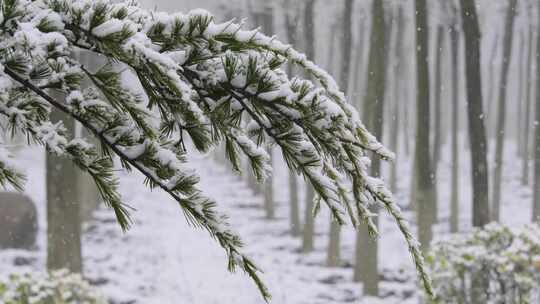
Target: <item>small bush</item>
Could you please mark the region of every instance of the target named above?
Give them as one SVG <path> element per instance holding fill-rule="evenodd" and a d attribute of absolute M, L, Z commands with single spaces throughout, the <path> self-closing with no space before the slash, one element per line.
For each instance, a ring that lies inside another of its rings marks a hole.
<path fill-rule="evenodd" d="M 20 275 L 12 275 L 5 281 L 0 281 L 0 303 L 11 304 L 107 304 L 105 298 L 94 289 L 78 274 L 72 274 L 65 270 L 61 270 L 50 273 L 49 275 L 36 273 Z"/>
<path fill-rule="evenodd" d="M 540 289 L 540 225 L 531 225 L 518 229 L 513 229 L 497 224 L 491 224 L 482 229 L 478 229 L 468 234 L 455 235 L 450 239 L 435 243 L 431 253 L 427 258 L 437 296 L 435 303 L 478 304 L 486 303 L 499 304 L 514 304 L 537 303 Z"/>

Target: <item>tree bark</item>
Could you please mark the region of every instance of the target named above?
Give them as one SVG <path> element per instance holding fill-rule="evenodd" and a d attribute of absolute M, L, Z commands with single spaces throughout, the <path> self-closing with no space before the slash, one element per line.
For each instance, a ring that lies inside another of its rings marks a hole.
<path fill-rule="evenodd" d="M 533 26 L 531 23 L 529 26 L 529 46 L 527 56 L 527 63 L 529 63 L 525 66 L 527 69 L 527 81 L 525 82 L 526 90 L 526 96 L 524 102 L 524 118 L 523 122 L 524 126 L 523 133 L 523 142 L 522 146 L 523 152 L 521 181 L 522 185 L 529 185 L 529 171 L 530 149 L 529 150 L 530 142 L 531 124 L 530 117 L 531 119 L 532 97 L 532 83 L 534 75 L 532 67 L 533 65 L 534 41 Z M 530 16 L 528 21 L 532 23 L 532 17 Z"/>
<path fill-rule="evenodd" d="M 273 179 L 270 175 L 266 180 L 264 184 L 264 203 L 265 215 L 266 219 L 275 219 L 275 209 L 273 185 Z M 273 150 L 272 147 L 267 147 L 267 151 L 270 156 L 270 163 L 273 168 L 273 159 L 272 154 Z"/>
<path fill-rule="evenodd" d="M 501 192 L 502 171 L 504 156 L 505 127 L 506 123 L 506 99 L 509 74 L 509 67 L 512 56 L 512 47 L 514 26 L 515 12 L 517 0 L 510 0 L 506 17 L 506 21 L 504 37 L 503 61 L 502 65 L 498 101 L 497 131 L 496 134 L 496 147 L 494 163 L 493 191 L 492 204 L 492 221 L 499 221 L 500 214 Z"/>
<path fill-rule="evenodd" d="M 84 222 L 91 220 L 94 212 L 98 208 L 101 201 L 101 198 L 93 180 L 91 176 L 87 173 L 79 170 L 79 176 L 77 180 L 79 192 L 80 203 L 81 221 Z M 90 138 L 92 136 L 83 129 L 83 134 L 86 138 Z M 99 141 L 95 140 L 90 141 L 95 145 L 99 145 Z"/>
<path fill-rule="evenodd" d="M 80 172 L 69 159 L 48 153 L 46 159 L 46 179 L 47 213 L 47 270 L 67 269 L 74 273 L 82 273 L 81 236 L 81 221 L 80 200 L 78 195 Z M 51 114 L 51 122 L 63 121 L 63 125 L 70 134 L 74 134 L 75 128 L 75 120 L 69 117 L 57 110 L 53 110 Z M 51 96 L 58 98 L 64 98 L 60 94 L 52 93 Z"/>
<path fill-rule="evenodd" d="M 367 128 L 378 138 L 381 139 L 383 134 L 383 127 L 384 107 L 386 80 L 386 59 L 389 55 L 386 48 L 386 37 L 387 33 L 386 28 L 384 10 L 384 5 L 382 0 L 375 0 L 372 5 L 372 26 L 370 40 L 367 93 L 364 102 L 365 104 L 363 110 L 365 114 L 363 118 Z M 378 241 L 370 236 L 367 227 L 366 223 L 361 223 L 357 234 L 356 257 L 356 265 L 354 273 L 354 279 L 362 281 L 365 295 L 378 296 L 379 290 L 378 259 Z M 372 160 L 371 172 L 373 176 L 380 176 L 381 166 L 380 159 L 375 156 Z M 376 214 L 379 210 L 375 207 L 371 207 L 371 211 Z M 374 220 L 376 226 L 378 221 Z"/>
<path fill-rule="evenodd" d="M 434 132 L 433 151 L 433 162 L 435 177 L 435 181 L 437 181 L 438 166 L 441 156 L 442 134 L 442 110 L 443 86 L 442 82 L 443 70 L 442 63 L 443 65 L 443 55 L 445 32 L 443 24 L 437 27 L 436 41 L 436 51 L 435 74 L 435 82 L 434 107 L 435 120 L 434 122 L 435 128 Z"/>
<path fill-rule="evenodd" d="M 394 99 L 392 112 L 393 112 L 391 132 L 391 147 L 399 156 L 399 126 L 401 122 L 400 118 L 401 114 L 400 102 L 403 91 L 403 83 L 402 79 L 403 75 L 402 62 L 404 57 L 403 54 L 403 41 L 405 34 L 405 24 L 403 14 L 403 7 L 399 5 L 397 17 L 396 25 L 397 23 L 395 48 L 393 57 L 395 61 L 393 69 L 394 78 L 393 97 Z M 397 179 L 398 161 L 397 160 L 391 164 L 390 184 L 392 192 L 397 192 Z"/>
<path fill-rule="evenodd" d="M 263 18 L 260 12 L 256 12 L 251 4 L 251 2 L 248 2 L 248 11 L 251 18 L 253 24 L 250 24 L 254 27 L 260 27 L 263 22 Z M 249 174 L 248 177 L 248 184 L 249 186 L 252 190 L 255 195 L 258 195 L 265 191 L 263 191 L 263 189 L 264 185 L 259 184 L 254 175 L 255 174 Z"/>
<path fill-rule="evenodd" d="M 314 251 L 314 230 L 315 218 L 313 213 L 314 205 L 315 193 L 313 187 L 307 187 L 306 200 L 306 204 L 304 216 L 305 220 L 303 229 L 302 248 L 302 253 L 308 253 Z"/>
<path fill-rule="evenodd" d="M 525 82 L 527 78 L 524 72 L 526 70 L 527 64 L 525 61 L 526 57 L 527 48 L 522 46 L 527 43 L 525 38 L 525 34 L 523 30 L 520 30 L 516 38 L 518 41 L 517 45 L 521 47 L 521 51 L 517 60 L 518 72 L 518 85 L 516 101 L 517 105 L 517 126 L 516 130 L 517 146 L 517 157 L 522 159 L 523 155 L 523 133 L 521 129 L 523 127 L 524 105 L 524 100 Z"/>
<path fill-rule="evenodd" d="M 341 251 L 340 249 L 341 229 L 340 225 L 332 218 L 330 220 L 330 225 L 329 238 L 327 250 L 326 265 L 329 267 L 338 267 L 340 263 Z"/>
<path fill-rule="evenodd" d="M 343 15 L 343 36 L 341 42 L 341 52 L 340 82 L 343 92 L 347 92 L 348 88 L 350 73 L 350 64 L 352 57 L 352 17 L 354 0 L 345 0 Z M 327 266 L 332 267 L 338 266 L 340 261 L 340 240 L 341 228 L 337 222 L 331 219 L 331 224 L 327 256 Z"/>
<path fill-rule="evenodd" d="M 89 174 L 80 170 L 79 171 L 80 176 L 78 179 L 79 194 L 81 207 L 80 206 L 81 214 L 81 220 L 85 222 L 91 219 L 94 211 L 98 208 L 101 201 L 101 198 L 98 190 L 93 180 Z M 76 54 L 82 64 L 87 67 L 92 72 L 96 72 L 100 66 L 106 63 L 104 59 L 98 57 L 94 54 L 88 51 L 81 51 Z M 100 143 L 91 133 L 80 125 L 76 126 L 78 131 L 76 135 L 87 138 L 91 143 L 99 147 Z M 90 80 L 85 80 L 88 82 L 83 84 L 86 87 L 90 86 Z"/>
<path fill-rule="evenodd" d="M 459 84 L 459 71 L 460 63 L 459 58 L 460 42 L 458 24 L 459 17 L 457 10 L 454 14 L 454 23 L 451 28 L 450 32 L 452 44 L 451 49 L 451 58 L 452 88 L 451 92 L 452 112 L 452 154 L 451 177 L 451 204 L 450 227 L 451 233 L 457 233 L 459 230 L 459 163 L 459 110 L 460 91 Z"/>
<path fill-rule="evenodd" d="M 534 126 L 535 141 L 534 148 L 534 169 L 533 200 L 533 221 L 540 221 L 540 92 L 537 92 L 536 97 L 535 115 Z M 537 64 L 540 64 L 540 35 L 537 40 L 537 47 L 536 56 Z M 540 68 L 537 67 L 536 72 L 536 82 L 537 88 L 540 88 Z M 537 9 L 540 11 L 540 4 Z"/>
<path fill-rule="evenodd" d="M 360 18 L 359 23 L 357 41 L 355 48 L 354 71 L 353 81 L 354 79 L 353 92 L 354 102 L 353 106 L 357 108 L 361 108 L 363 96 L 362 95 L 364 84 L 364 80 L 363 73 L 365 69 L 364 62 L 364 48 L 365 22 L 365 18 Z"/>
<path fill-rule="evenodd" d="M 416 22 L 416 47 L 417 81 L 416 143 L 415 148 L 415 172 L 414 176 L 415 180 L 414 184 L 415 188 L 416 204 L 419 240 L 424 251 L 428 249 L 432 238 L 432 229 L 434 209 L 436 202 L 436 194 L 435 183 L 433 178 L 433 168 L 431 158 L 432 154 L 430 150 L 430 96 L 429 92 L 430 88 L 429 82 L 428 51 L 427 5 L 426 0 L 415 0 Z"/>
<path fill-rule="evenodd" d="M 314 190 L 311 185 L 307 185 L 305 213 L 302 242 L 302 252 L 306 253 L 314 251 L 314 224 L 315 220 L 313 216 L 314 201 Z M 309 0 L 305 2 L 304 14 L 305 48 L 306 56 L 314 61 L 316 55 L 315 52 L 315 34 L 314 11 L 316 0 Z"/>
<path fill-rule="evenodd" d="M 289 194 L 290 216 L 290 229 L 291 235 L 295 237 L 300 235 L 300 215 L 298 193 L 298 183 L 297 174 L 291 170 L 289 173 Z M 291 0 L 287 0 L 285 4 L 285 22 L 289 44 L 293 45 L 297 45 L 297 28 L 298 24 L 297 11 L 295 6 L 291 4 Z M 287 68 L 289 76 L 293 78 L 293 65 L 289 64 Z"/>
<path fill-rule="evenodd" d="M 481 37 L 475 3 L 475 0 L 460 0 L 466 54 L 465 59 L 466 73 L 467 83 L 466 87 L 467 93 L 467 110 L 469 133 L 469 142 L 471 150 L 472 185 L 473 185 L 473 226 L 478 227 L 484 227 L 489 221 L 488 177 L 486 136 L 481 85 L 481 57 L 480 53 Z"/>
<path fill-rule="evenodd" d="M 495 63 L 499 45 L 498 40 L 499 42 L 499 35 L 495 36 L 489 63 L 489 73 L 488 78 L 489 86 L 487 89 L 488 93 L 487 100 L 487 118 L 486 122 L 488 127 L 488 134 L 489 138 L 493 138 L 493 131 L 491 131 L 495 129 L 495 119 L 492 118 L 495 116 L 495 109 L 496 104 L 494 101 L 494 94 L 496 90 L 497 85 L 495 69 Z"/>
<path fill-rule="evenodd" d="M 268 219 L 275 219 L 275 207 L 273 185 L 273 179 L 271 176 L 266 179 L 264 187 L 264 205 L 266 217 Z M 262 28 L 265 33 L 269 35 L 274 32 L 274 9 L 271 3 L 268 3 L 263 14 L 262 21 Z M 270 156 L 270 161 L 272 165 L 272 154 L 273 150 L 272 147 L 268 147 L 268 153 Z"/>

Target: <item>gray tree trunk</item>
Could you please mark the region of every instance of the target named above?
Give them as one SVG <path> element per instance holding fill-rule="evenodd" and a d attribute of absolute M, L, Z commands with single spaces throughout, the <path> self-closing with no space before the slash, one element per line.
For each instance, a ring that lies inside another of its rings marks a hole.
<path fill-rule="evenodd" d="M 331 217 L 330 221 L 330 225 L 329 238 L 327 252 L 326 265 L 329 267 L 335 267 L 339 266 L 341 253 L 340 247 L 341 229 L 340 225 L 333 220 Z"/>
<path fill-rule="evenodd" d="M 293 173 L 289 173 L 289 184 L 290 216 L 290 225 L 291 235 L 296 237 L 300 235 L 301 231 L 300 214 L 300 209 L 298 195 L 298 187 L 297 176 Z"/>
<path fill-rule="evenodd" d="M 356 235 L 355 258 L 356 259 L 353 277 L 354 281 L 363 283 L 363 295 L 378 296 L 379 292 L 378 256 L 378 241 L 369 235 L 365 224 L 361 224 Z M 378 218 L 373 218 L 374 224 L 378 225 Z"/>
<path fill-rule="evenodd" d="M 504 156 L 505 127 L 506 123 L 506 102 L 507 88 L 509 76 L 509 67 L 512 56 L 512 47 L 514 26 L 514 22 L 516 11 L 517 0 L 510 0 L 506 17 L 504 40 L 503 61 L 501 71 L 501 75 L 498 100 L 498 112 L 497 121 L 496 144 L 494 167 L 492 207 L 492 221 L 499 221 L 500 213 L 502 171 Z"/>
<path fill-rule="evenodd" d="M 303 229 L 302 234 L 303 232 L 302 243 L 302 253 L 308 253 L 314 251 L 314 230 L 315 218 L 313 212 L 315 195 L 313 187 L 307 187 L 305 212 L 304 216 L 305 220 Z"/>
<path fill-rule="evenodd" d="M 524 31 L 520 30 L 516 38 L 518 41 L 517 45 L 519 45 L 521 50 L 518 57 L 517 61 L 518 69 L 518 85 L 516 102 L 517 104 L 517 123 L 516 121 L 517 128 L 516 132 L 517 142 L 517 157 L 522 159 L 523 155 L 523 133 L 521 129 L 523 127 L 524 105 L 524 97 L 526 76 L 524 72 L 527 66 L 526 58 L 527 48 L 522 46 L 527 43 Z"/>
<path fill-rule="evenodd" d="M 432 230 L 433 218 L 436 201 L 436 186 L 433 178 L 433 168 L 431 158 L 432 154 L 430 150 L 430 96 L 429 92 L 430 88 L 429 82 L 428 51 L 427 5 L 426 0 L 415 0 L 416 22 L 416 47 L 417 81 L 417 92 L 416 133 L 414 183 L 415 189 L 417 218 L 418 226 L 418 236 L 423 249 L 428 250 L 432 237 Z"/>
<path fill-rule="evenodd" d="M 75 273 L 82 273 L 81 242 L 81 222 L 80 199 L 78 195 L 80 173 L 70 160 L 63 157 L 58 157 L 51 154 L 47 154 L 46 161 L 46 186 L 47 208 L 47 270 L 67 269 Z M 64 126 L 69 134 L 74 134 L 75 128 L 75 120 L 56 110 L 52 110 L 51 117 L 51 122 L 63 121 Z M 53 93 L 51 95 L 56 98 L 63 98 L 61 94 Z"/>
<path fill-rule="evenodd" d="M 81 218 L 83 222 L 90 220 L 94 211 L 98 208 L 101 201 L 101 198 L 98 190 L 91 176 L 85 172 L 79 170 L 78 186 L 78 190 L 80 201 Z M 106 64 L 104 58 L 99 58 L 94 54 L 88 51 L 79 51 L 76 55 L 81 63 L 91 72 L 96 72 L 102 64 Z M 77 131 L 75 135 L 84 137 L 93 144 L 99 147 L 100 143 L 99 141 L 95 139 L 93 135 L 81 126 L 76 124 Z M 86 87 L 90 85 L 90 80 L 85 80 L 89 83 L 82 84 Z"/>
<path fill-rule="evenodd" d="M 459 29 L 459 18 L 457 10 L 454 14 L 454 18 L 455 22 L 452 26 L 450 33 L 451 37 L 451 62 L 452 84 L 451 96 L 452 96 L 452 149 L 451 182 L 451 204 L 450 227 L 451 233 L 457 233 L 459 230 L 459 168 L 459 125 L 459 102 L 460 98 L 459 75 L 460 60 L 459 59 L 460 46 Z"/>
<path fill-rule="evenodd" d="M 275 219 L 275 208 L 273 184 L 273 179 L 274 178 L 270 177 L 266 179 L 264 186 L 264 204 L 265 214 L 267 219 Z M 271 3 L 269 2 L 266 7 L 261 17 L 261 25 L 264 32 L 269 35 L 274 32 L 274 9 Z M 268 147 L 268 153 L 270 156 L 270 161 L 272 165 L 272 147 Z"/>
<path fill-rule="evenodd" d="M 471 151 L 472 185 L 473 185 L 473 226 L 478 227 L 482 227 L 489 222 L 488 176 L 486 134 L 484 122 L 484 114 L 482 101 L 481 78 L 481 58 L 480 54 L 481 36 L 476 9 L 476 5 L 474 0 L 460 0 L 466 55 L 465 60 L 467 83 L 466 87 L 467 91 L 467 107 L 469 134 L 469 140 Z"/>
<path fill-rule="evenodd" d="M 354 71 L 352 90 L 353 92 L 352 97 L 354 98 L 354 102 L 353 106 L 357 108 L 361 108 L 363 96 L 362 96 L 361 92 L 363 92 L 364 84 L 364 78 L 363 74 L 365 65 L 364 64 L 364 50 L 365 22 L 366 22 L 364 18 L 362 18 L 358 21 L 359 23 L 357 40 L 355 48 Z"/>
<path fill-rule="evenodd" d="M 352 15 L 354 7 L 354 0 L 345 0 L 343 15 L 343 36 L 341 42 L 341 51 L 340 82 L 343 92 L 348 92 L 348 87 L 351 67 L 350 65 L 352 58 Z M 331 222 L 327 255 L 327 266 L 332 267 L 338 266 L 340 261 L 340 240 L 341 228 L 338 223 L 332 219 Z"/>
<path fill-rule="evenodd" d="M 94 212 L 99 206 L 101 199 L 97 188 L 91 176 L 85 172 L 79 170 L 79 176 L 77 180 L 78 184 L 78 195 L 80 199 L 80 204 L 81 220 L 84 222 L 91 220 Z M 86 132 L 82 129 L 82 135 L 88 139 L 91 135 Z M 93 140 L 93 145 L 99 145 L 98 140 Z"/>
<path fill-rule="evenodd" d="M 532 68 L 533 64 L 534 42 L 534 31 L 532 23 L 532 17 L 528 17 L 531 24 L 529 26 L 529 46 L 527 56 L 527 65 L 525 66 L 527 69 L 526 94 L 524 109 L 524 116 L 523 125 L 524 123 L 522 150 L 523 148 L 522 168 L 521 181 L 522 185 L 529 185 L 529 171 L 530 149 L 529 150 L 531 131 L 531 122 L 530 122 L 533 98 L 532 93 L 533 88 L 532 84 L 534 76 L 534 72 Z"/>
<path fill-rule="evenodd" d="M 268 177 L 264 183 L 264 203 L 265 215 L 266 219 L 275 219 L 275 208 L 273 184 L 273 179 L 271 175 L 270 177 Z M 272 147 L 268 147 L 267 151 L 270 156 L 270 163 L 273 167 Z"/>
<path fill-rule="evenodd" d="M 403 75 L 402 62 L 404 57 L 403 54 L 403 41 L 405 34 L 405 24 L 403 14 L 403 7 L 399 5 L 396 24 L 397 24 L 395 42 L 395 48 L 393 57 L 395 61 L 393 69 L 394 79 L 393 96 L 394 100 L 393 101 L 391 135 L 391 147 L 395 153 L 399 153 L 399 128 L 401 121 L 400 117 L 401 113 L 400 104 L 404 102 L 401 97 L 404 92 L 402 79 Z M 398 161 L 397 160 L 391 164 L 390 181 L 391 190 L 395 193 L 397 190 L 397 179 Z"/>
<path fill-rule="evenodd" d="M 488 78 L 489 84 L 489 88 L 487 88 L 488 93 L 487 100 L 487 118 L 486 123 L 488 127 L 488 134 L 489 138 L 493 138 L 495 133 L 491 130 L 495 129 L 495 119 L 496 102 L 494 102 L 494 95 L 497 89 L 497 82 L 495 68 L 495 64 L 499 47 L 499 35 L 497 34 L 494 39 L 493 45 L 491 49 L 491 52 L 489 64 L 489 73 Z"/>
<path fill-rule="evenodd" d="M 298 186 L 297 173 L 290 171 L 289 176 L 289 194 L 290 216 L 290 231 L 292 236 L 299 236 L 301 228 L 300 225 L 300 215 L 298 193 Z M 285 4 L 285 22 L 289 44 L 293 45 L 297 44 L 297 32 L 298 23 L 297 12 L 294 5 L 291 5 L 290 0 L 287 0 Z M 288 67 L 288 73 L 292 78 L 293 72 L 293 65 L 289 64 Z"/>
<path fill-rule="evenodd" d="M 385 98 L 386 76 L 386 58 L 389 54 L 386 48 L 386 36 L 387 34 L 384 13 L 384 5 L 382 0 L 375 0 L 372 5 L 372 26 L 370 40 L 367 93 L 364 102 L 365 104 L 363 110 L 365 114 L 364 119 L 367 128 L 381 141 L 383 132 L 384 102 Z M 356 257 L 356 265 L 354 273 L 354 279 L 362 281 L 365 295 L 378 296 L 379 290 L 378 259 L 378 243 L 376 239 L 372 239 L 368 232 L 366 223 L 361 223 L 357 234 Z M 381 165 L 379 157 L 372 157 L 372 163 L 371 174 L 374 176 L 380 176 L 380 169 Z M 374 206 L 371 211 L 376 214 L 379 211 Z"/>
<path fill-rule="evenodd" d="M 314 251 L 314 224 L 315 220 L 313 216 L 314 201 L 314 190 L 311 185 L 307 185 L 305 216 L 302 234 L 303 234 L 302 241 L 302 252 L 306 253 Z M 316 55 L 315 52 L 315 34 L 314 11 L 316 0 L 309 0 L 305 2 L 304 11 L 305 48 L 306 56 L 314 61 Z"/>
<path fill-rule="evenodd" d="M 533 199 L 533 213 L 532 217 L 534 222 L 540 220 L 540 92 L 537 92 L 536 97 L 535 115 L 534 130 L 535 138 L 534 147 L 534 168 Z M 537 64 L 540 64 L 540 35 L 537 40 L 537 49 L 536 56 Z M 540 89 L 540 68 L 537 67 L 536 72 L 536 86 Z M 540 4 L 538 8 L 540 11 Z"/>
<path fill-rule="evenodd" d="M 411 153 L 410 141 L 409 130 L 410 126 L 409 115 L 410 108 L 409 107 L 410 103 L 409 92 L 409 86 L 405 85 L 404 84 L 405 96 L 405 97 L 402 108 L 403 122 L 403 142 L 406 156 L 409 157 Z M 408 66 L 407 68 L 404 72 L 406 75 L 410 69 Z"/>
<path fill-rule="evenodd" d="M 433 162 L 435 177 L 437 176 L 438 166 L 441 156 L 442 134 L 442 118 L 443 86 L 442 82 L 443 70 L 443 55 L 445 35 L 445 30 L 443 25 L 439 25 L 437 28 L 436 41 L 436 51 L 435 74 L 435 82 L 434 107 L 434 114 L 435 118 L 434 125 L 435 125 L 433 146 Z"/>

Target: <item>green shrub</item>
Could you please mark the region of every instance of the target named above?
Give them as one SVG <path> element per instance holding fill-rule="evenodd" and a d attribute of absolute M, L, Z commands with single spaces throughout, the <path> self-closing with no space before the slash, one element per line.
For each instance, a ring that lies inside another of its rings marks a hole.
<path fill-rule="evenodd" d="M 0 280 L 0 303 L 11 304 L 106 304 L 107 302 L 104 297 L 93 288 L 78 274 L 72 274 L 65 270 L 61 270 L 46 274 L 37 273 L 18 275 L 12 275 L 6 280 Z"/>
<path fill-rule="evenodd" d="M 456 235 L 447 240 L 436 242 L 427 260 L 431 273 L 437 297 L 435 303 L 448 303 L 471 304 L 494 303 L 492 304 L 534 303 L 540 289 L 540 227 L 536 225 L 531 225 L 518 229 L 514 229 L 497 224 L 491 224 L 482 229 L 477 229 L 468 234 Z"/>

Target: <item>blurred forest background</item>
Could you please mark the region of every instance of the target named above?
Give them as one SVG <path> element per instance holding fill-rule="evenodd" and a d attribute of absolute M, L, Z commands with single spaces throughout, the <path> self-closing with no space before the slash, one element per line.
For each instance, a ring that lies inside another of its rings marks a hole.
<path fill-rule="evenodd" d="M 424 250 L 428 252 L 432 241 L 497 222 L 516 228 L 540 218 L 540 22 L 540 2 L 532 0 L 336 0 L 332 1 L 314 0 L 142 0 L 141 5 L 147 8 L 170 12 L 204 8 L 216 15 L 218 21 L 243 20 L 246 28 L 255 28 L 295 46 L 333 75 L 358 111 L 369 130 L 397 155 L 394 163 L 373 161 L 372 173 L 386 180 L 415 230 Z M 199 244 L 199 236 L 178 227 L 179 213 L 169 210 L 144 212 L 144 201 L 155 202 L 163 198 L 139 193 L 131 181 L 122 186 L 128 197 L 139 202 L 135 230 L 124 235 L 112 226 L 110 213 L 97 206 L 97 196 L 86 178 L 73 169 L 49 171 L 66 163 L 46 161 L 40 149 L 18 149 L 15 141 L 12 148 L 20 164 L 29 171 L 28 195 L 37 205 L 37 231 L 36 242 L 37 253 L 18 250 L 0 250 L 0 272 L 15 269 L 64 268 L 83 273 L 117 303 L 180 303 L 179 298 L 191 303 L 258 303 L 263 301 L 252 293 L 238 295 L 253 287 L 236 277 L 229 282 L 228 274 L 214 274 L 225 262 L 220 254 L 206 253 L 208 246 Z M 336 225 L 325 210 L 313 219 L 314 192 L 300 178 L 289 173 L 279 153 L 274 153 L 274 177 L 259 186 L 250 175 L 234 176 L 221 148 L 214 153 L 196 160 L 203 170 L 204 189 L 228 202 L 226 211 L 231 214 L 241 235 L 246 235 L 247 247 L 265 271 L 275 303 L 342 303 L 362 300 L 366 303 L 417 303 L 420 292 L 406 246 L 393 222 L 381 209 L 378 219 L 381 237 L 372 240 L 362 228 L 358 231 Z M 81 207 L 69 209 L 59 201 L 56 212 L 44 204 L 65 188 L 81 202 Z M 46 222 L 56 227 L 53 233 L 44 233 Z M 292 75 L 299 72 L 291 65 L 286 71 Z M 200 279 L 189 277 L 196 271 Z M 177 273 L 190 270 L 189 276 Z"/>

